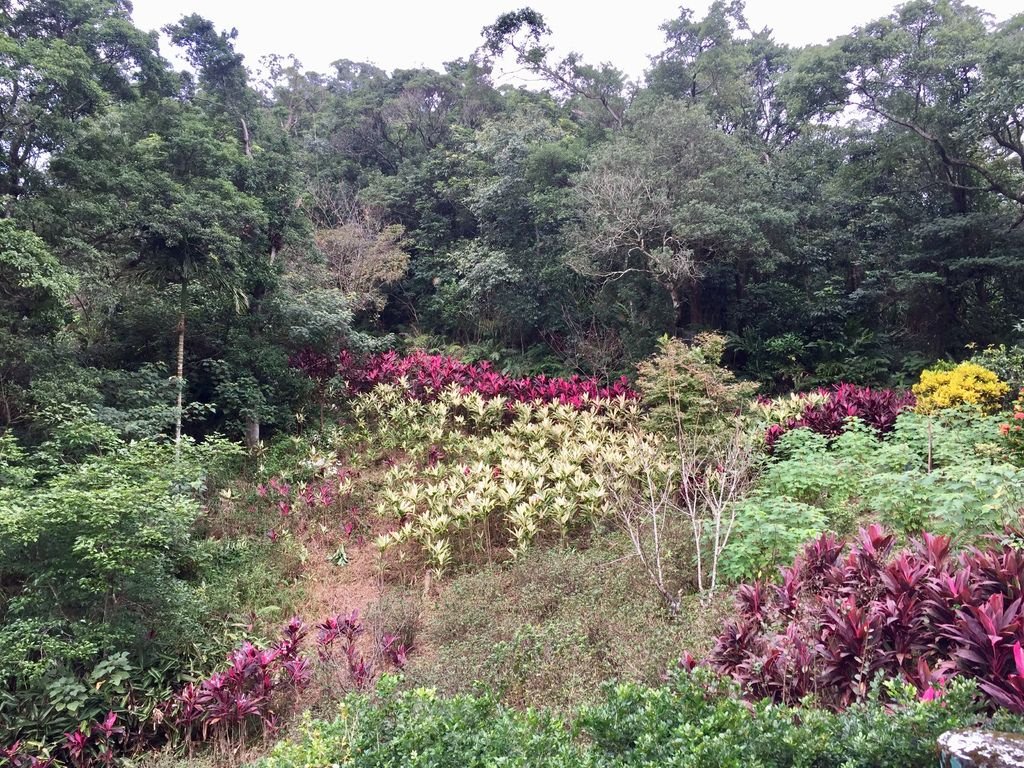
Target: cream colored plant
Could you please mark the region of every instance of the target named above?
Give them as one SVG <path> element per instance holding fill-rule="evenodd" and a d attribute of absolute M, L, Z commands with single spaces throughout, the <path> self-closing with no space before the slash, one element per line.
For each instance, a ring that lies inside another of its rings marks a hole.
<path fill-rule="evenodd" d="M 828 399 L 827 395 L 816 391 L 801 393 L 792 393 L 767 400 L 761 399 L 755 400 L 751 406 L 751 415 L 755 418 L 769 424 L 784 424 L 790 419 L 798 419 L 808 407 L 813 407 L 821 405 Z"/>
<path fill-rule="evenodd" d="M 379 515 L 402 522 L 394 531 L 377 538 L 376 545 L 382 552 L 410 548 L 419 552 L 434 571 L 440 575 L 468 545 L 491 555 L 502 545 L 515 557 L 524 552 L 539 535 L 567 536 L 570 532 L 607 515 L 601 467 L 629 465 L 636 445 L 640 415 L 637 405 L 626 400 L 608 404 L 599 411 L 583 410 L 556 404 L 507 404 L 452 390 L 430 404 L 410 403 L 392 389 L 378 388 L 360 398 L 352 410 L 368 439 L 392 444 L 410 456 L 387 472 L 377 508 Z M 444 457 L 431 466 L 422 467 L 423 452 L 432 445 L 443 449 Z"/>

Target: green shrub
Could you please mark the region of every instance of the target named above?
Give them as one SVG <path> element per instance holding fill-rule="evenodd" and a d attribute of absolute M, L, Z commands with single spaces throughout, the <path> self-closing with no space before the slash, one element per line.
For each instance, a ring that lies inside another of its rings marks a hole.
<path fill-rule="evenodd" d="M 352 695 L 343 700 L 338 717 L 333 722 L 305 721 L 299 741 L 279 743 L 268 757 L 256 764 L 259 768 L 304 768 L 311 766 L 402 768 L 465 768 L 503 766 L 529 768 L 575 768 L 589 764 L 584 748 L 574 743 L 562 722 L 547 714 L 533 710 L 522 712 L 501 706 L 493 695 L 441 697 L 429 689 L 398 692 L 393 678 L 382 681 L 377 700 L 365 695 Z"/>
<path fill-rule="evenodd" d="M 170 683 L 188 672 L 189 665 L 222 650 L 217 638 L 223 633 L 212 606 L 237 605 L 237 586 L 216 585 L 215 568 L 205 566 L 192 532 L 211 475 L 226 470 L 238 449 L 216 438 L 199 445 L 186 442 L 177 461 L 173 445 L 152 440 L 126 444 L 95 422 L 61 422 L 36 457 L 42 459 L 35 477 L 24 473 L 29 457 L 8 437 L 2 441 L 7 473 L 21 471 L 22 482 L 0 488 L 0 664 L 0 744 L 27 737 L 45 743 L 112 709 L 131 719 L 139 718 L 168 693 Z"/>
<path fill-rule="evenodd" d="M 997 346 L 990 346 L 974 354 L 970 361 L 994 372 L 1000 379 L 1008 384 L 1012 394 L 1017 392 L 1024 387 L 1024 346 L 1018 345 L 1008 346 L 1001 344 Z"/>
<path fill-rule="evenodd" d="M 724 579 L 733 582 L 773 578 L 779 566 L 791 562 L 792 555 L 802 544 L 818 535 L 829 526 L 826 514 L 819 508 L 783 497 L 776 497 L 761 493 L 739 503 L 731 541 L 723 552 L 720 569 Z"/>
<path fill-rule="evenodd" d="M 696 428 L 709 429 L 745 409 L 757 388 L 756 384 L 737 381 L 733 373 L 720 365 L 727 339 L 717 334 L 705 333 L 697 335 L 691 344 L 666 336 L 660 338 L 658 353 L 638 366 L 638 388 L 649 411 L 648 424 L 653 431 L 674 436 L 680 427 L 692 430 Z"/>
<path fill-rule="evenodd" d="M 881 441 L 857 426 L 831 441 L 798 429 L 781 440 L 777 457 L 763 474 L 757 493 L 769 497 L 786 497 L 824 510 L 830 528 L 841 534 L 849 531 L 856 522 L 873 518 L 909 534 L 925 529 L 950 534 L 966 540 L 995 531 L 1014 519 L 1016 510 L 1024 500 L 1024 472 L 1004 459 L 998 439 L 998 418 L 956 409 L 931 418 L 913 413 L 901 413 L 893 432 Z"/>
<path fill-rule="evenodd" d="M 654 688 L 628 683 L 608 685 L 603 702 L 582 709 L 572 729 L 543 711 L 507 709 L 488 692 L 444 698 L 431 689 L 398 692 L 395 680 L 385 679 L 376 698 L 354 694 L 343 700 L 338 717 L 330 722 L 305 720 L 299 739 L 279 743 L 256 768 L 306 768 L 310 766 L 334 766 L 338 768 L 506 766 L 570 766 L 582 768 L 747 768 L 801 768 L 842 766 L 846 768 L 933 768 L 938 762 L 937 738 L 952 728 L 980 726 L 1016 731 L 1024 730 L 1022 719 L 1001 714 L 992 720 L 980 712 L 974 685 L 965 681 L 951 682 L 941 700 L 921 701 L 912 686 L 889 685 L 886 695 L 895 701 L 883 704 L 877 697 L 838 713 L 809 707 L 793 708 L 764 703 L 751 706 L 736 697 L 730 686 L 699 670 L 674 674 L 666 685 Z"/>
<path fill-rule="evenodd" d="M 949 729 L 984 724 L 1019 731 L 1024 729 L 1023 720 L 1002 715 L 994 724 L 980 714 L 975 688 L 965 680 L 952 683 L 941 701 L 920 701 L 913 686 L 889 686 L 896 703 L 883 705 L 877 698 L 836 713 L 807 706 L 798 709 L 762 702 L 752 707 L 737 698 L 729 685 L 714 678 L 710 671 L 699 669 L 694 673 L 678 672 L 668 685 L 654 689 L 628 684 L 609 687 L 605 703 L 583 710 L 576 726 L 592 745 L 592 765 L 610 768 L 638 766 L 668 766 L 674 768 L 793 768 L 797 766 L 842 766 L 846 768 L 933 768 L 938 762 L 937 737 Z"/>

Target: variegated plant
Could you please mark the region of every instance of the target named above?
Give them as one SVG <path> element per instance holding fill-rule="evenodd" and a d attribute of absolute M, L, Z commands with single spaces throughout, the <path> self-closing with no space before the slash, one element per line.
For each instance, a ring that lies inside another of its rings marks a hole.
<path fill-rule="evenodd" d="M 395 528 L 375 540 L 380 551 L 419 554 L 439 574 L 469 548 L 492 554 L 497 549 L 505 549 L 516 557 L 540 535 L 564 536 L 605 516 L 604 470 L 610 465 L 628 465 L 639 441 L 646 443 L 656 440 L 639 429 L 640 413 L 635 401 L 624 399 L 604 403 L 600 409 L 580 410 L 569 405 L 513 403 L 450 389 L 429 404 L 407 400 L 393 387 L 379 387 L 357 398 L 352 410 L 368 440 L 402 451 L 408 458 L 392 467 L 385 478 L 377 509 L 382 518 L 395 520 Z M 425 461 L 431 449 L 436 460 Z"/>

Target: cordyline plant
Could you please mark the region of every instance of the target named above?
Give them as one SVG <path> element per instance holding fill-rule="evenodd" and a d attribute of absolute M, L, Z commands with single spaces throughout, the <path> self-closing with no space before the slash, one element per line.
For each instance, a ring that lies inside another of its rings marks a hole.
<path fill-rule="evenodd" d="M 186 742 L 212 740 L 218 750 L 224 752 L 239 748 L 254 733 L 273 732 L 278 726 L 279 713 L 310 680 L 310 663 L 300 652 L 301 644 L 308 632 L 306 625 L 296 616 L 283 628 L 281 641 L 267 649 L 247 641 L 228 656 L 227 667 L 198 683 L 189 683 L 174 696 L 168 707 L 167 718 Z"/>
<path fill-rule="evenodd" d="M 351 409 L 359 422 L 373 425 L 366 434 L 379 445 L 400 436 L 405 459 L 388 470 L 376 510 L 382 519 L 393 521 L 392 529 L 374 540 L 380 552 L 397 552 L 401 561 L 407 552 L 421 559 L 439 577 L 462 556 L 520 556 L 540 537 L 566 537 L 606 515 L 600 467 L 634 465 L 635 435 L 623 426 L 638 421 L 635 401 L 601 410 L 577 409 L 567 405 L 517 403 L 507 410 L 498 398 L 486 402 L 479 394 L 461 394 L 448 389 L 430 405 L 406 399 L 392 387 L 382 386 L 356 398 Z M 495 414 L 507 420 L 502 429 L 490 429 Z M 421 459 L 414 459 L 418 446 Z"/>
<path fill-rule="evenodd" d="M 822 388 L 805 397 L 806 404 L 799 416 L 787 418 L 783 423 L 772 424 L 765 433 L 766 444 L 770 450 L 782 435 L 793 429 L 806 428 L 823 435 L 834 436 L 841 434 L 849 418 L 857 418 L 882 435 L 892 430 L 900 413 L 914 407 L 916 401 L 912 392 L 887 389 L 878 389 L 846 383 L 841 383 L 829 388 Z"/>
<path fill-rule="evenodd" d="M 126 727 L 119 725 L 117 713 L 110 711 L 103 719 L 83 724 L 79 729 L 65 733 L 63 742 L 58 745 L 51 756 L 28 755 L 26 745 L 19 741 L 7 747 L 0 747 L 0 768 L 53 768 L 59 765 L 74 768 L 108 768 L 118 763 L 117 753 L 124 748 L 129 738 Z"/>
<path fill-rule="evenodd" d="M 298 617 L 293 617 L 283 629 L 281 639 L 268 649 L 247 641 L 229 655 L 227 667 L 198 683 L 190 683 L 173 696 L 166 709 L 165 720 L 190 747 L 194 741 L 212 741 L 217 751 L 222 754 L 236 750 L 255 734 L 272 734 L 277 731 L 282 713 L 293 704 L 298 693 L 308 686 L 316 669 L 332 673 L 338 666 L 336 652 L 340 645 L 349 682 L 357 691 L 371 688 L 376 676 L 374 665 L 357 649 L 356 640 L 365 632 L 357 610 L 329 617 L 317 625 L 315 638 L 318 666 L 300 651 L 310 628 Z M 398 668 L 403 667 L 410 648 L 391 640 L 380 652 Z"/>
<path fill-rule="evenodd" d="M 306 351 L 291 357 L 290 364 L 318 382 L 336 375 L 345 381 L 351 393 L 365 392 L 380 384 L 403 384 L 411 398 L 433 400 L 443 391 L 455 385 L 466 393 L 475 392 L 487 397 L 501 397 L 510 402 L 527 402 L 558 403 L 580 409 L 594 407 L 600 401 L 618 399 L 636 399 L 637 395 L 625 377 L 604 386 L 596 379 L 574 376 L 563 378 L 542 376 L 514 378 L 497 371 L 487 362 L 466 363 L 449 356 L 431 354 L 418 350 L 405 356 L 391 350 L 360 359 L 345 350 L 335 360 Z"/>
<path fill-rule="evenodd" d="M 828 533 L 808 545 L 790 567 L 781 568 L 781 580 L 775 584 L 756 582 L 741 586 L 736 593 L 738 619 L 726 625 L 707 661 L 713 668 L 736 679 L 750 697 L 795 704 L 809 694 L 829 708 L 840 709 L 865 698 L 876 676 L 900 678 L 916 685 L 925 699 L 940 696 L 944 682 L 954 673 L 975 679 L 994 704 L 1024 714 L 1024 553 L 1019 532 L 1010 531 L 1005 538 L 992 538 L 989 545 L 951 556 L 949 538 L 927 534 L 893 555 L 893 535 L 876 524 L 861 530 L 850 548 Z"/>

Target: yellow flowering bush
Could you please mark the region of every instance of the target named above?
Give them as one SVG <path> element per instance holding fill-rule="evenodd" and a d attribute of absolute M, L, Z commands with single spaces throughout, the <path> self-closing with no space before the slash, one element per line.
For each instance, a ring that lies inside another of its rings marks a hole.
<path fill-rule="evenodd" d="M 917 399 L 916 410 L 920 413 L 927 414 L 949 408 L 965 405 L 976 406 L 988 414 L 998 410 L 1004 398 L 1009 392 L 1009 386 L 992 371 L 976 363 L 964 362 L 949 370 L 927 369 L 922 372 L 919 382 L 911 388 Z"/>

